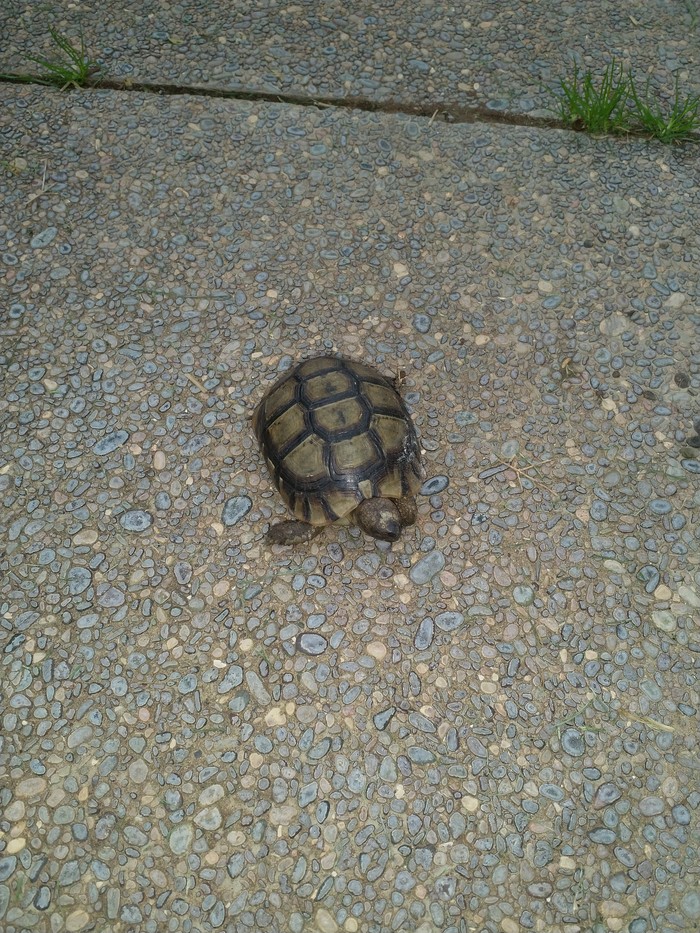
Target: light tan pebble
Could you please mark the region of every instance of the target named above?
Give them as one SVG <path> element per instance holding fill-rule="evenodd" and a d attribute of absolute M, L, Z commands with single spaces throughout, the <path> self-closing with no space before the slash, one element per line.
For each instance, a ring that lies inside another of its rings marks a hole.
<path fill-rule="evenodd" d="M 46 801 L 47 806 L 54 808 L 58 806 L 65 797 L 65 792 L 62 787 L 52 786 L 47 796 Z"/>
<path fill-rule="evenodd" d="M 31 798 L 40 795 L 46 790 L 47 782 L 44 778 L 38 777 L 31 777 L 19 782 L 15 788 L 15 795 L 19 798 Z"/>
<path fill-rule="evenodd" d="M 220 810 L 216 807 L 210 807 L 203 810 L 194 817 L 194 822 L 199 826 L 207 830 L 216 830 L 221 826 L 223 819 Z"/>
<path fill-rule="evenodd" d="M 219 800 L 224 796 L 225 792 L 223 786 L 220 784 L 215 784 L 207 787 L 203 790 L 199 797 L 199 802 L 200 806 L 207 807 Z"/>
<path fill-rule="evenodd" d="M 148 764 L 142 759 L 137 759 L 131 763 L 128 770 L 129 776 L 134 783 L 139 784 L 143 783 L 146 779 L 148 775 Z"/>
<path fill-rule="evenodd" d="M 611 559 L 606 559 L 603 563 L 606 569 L 610 570 L 612 572 L 619 573 L 623 572 L 624 568 L 621 563 L 615 560 Z"/>
<path fill-rule="evenodd" d="M 599 328 L 602 333 L 608 336 L 618 336 L 626 331 L 633 329 L 633 327 L 628 316 L 620 312 L 614 312 L 599 323 Z"/>
<path fill-rule="evenodd" d="M 5 851 L 8 855 L 11 855 L 21 851 L 26 847 L 26 838 L 22 837 L 18 837 L 10 840 L 7 844 Z"/>
<path fill-rule="evenodd" d="M 90 920 L 90 916 L 83 908 L 79 908 L 68 915 L 65 922 L 68 933 L 77 933 L 85 927 Z"/>
<path fill-rule="evenodd" d="M 278 726 L 285 725 L 287 720 L 281 708 L 275 707 L 269 710 L 265 716 L 265 723 L 269 726 Z"/>
<path fill-rule="evenodd" d="M 440 580 L 444 586 L 451 588 L 457 585 L 458 580 L 455 574 L 454 575 L 451 571 L 443 570 L 439 575 Z M 459 531 L 461 532 L 461 528 Z"/>
<path fill-rule="evenodd" d="M 4 812 L 4 818 L 10 822 L 15 822 L 21 820 L 24 816 L 26 811 L 26 807 L 23 801 L 17 800 L 13 800 L 6 808 Z"/>
<path fill-rule="evenodd" d="M 153 459 L 153 465 L 156 470 L 161 471 L 165 468 L 166 464 L 166 458 L 165 453 L 159 450 L 155 452 Z"/>
<path fill-rule="evenodd" d="M 319 908 L 315 916 L 315 925 L 317 933 L 337 933 L 338 929 L 338 925 L 330 912 L 324 908 Z"/>
<path fill-rule="evenodd" d="M 685 302 L 687 298 L 686 294 L 682 292 L 674 292 L 664 303 L 664 305 L 669 308 L 678 308 L 682 306 Z"/>
<path fill-rule="evenodd" d="M 381 661 L 387 656 L 388 649 L 385 643 L 377 641 L 371 641 L 366 648 L 366 653 L 375 659 Z"/>
<path fill-rule="evenodd" d="M 331 851 L 326 853 L 322 856 L 320 860 L 321 866 L 325 871 L 330 871 L 334 866 L 337 860 L 338 855 L 336 851 Z"/>
<path fill-rule="evenodd" d="M 654 598 L 658 601 L 665 601 L 670 600 L 672 596 L 672 592 L 670 588 L 665 584 L 659 584 L 654 591 Z"/>
<path fill-rule="evenodd" d="M 678 594 L 683 601 L 694 608 L 700 608 L 700 594 L 694 589 L 689 586 L 681 585 L 678 589 Z"/>
<path fill-rule="evenodd" d="M 293 590 L 285 583 L 278 581 L 272 584 L 272 589 L 273 593 L 280 602 L 286 603 L 291 601 L 293 597 Z"/>
<path fill-rule="evenodd" d="M 479 799 L 471 796 L 466 796 L 462 798 L 462 807 L 468 812 L 474 813 L 478 810 L 479 806 Z"/>
<path fill-rule="evenodd" d="M 625 915 L 628 909 L 625 904 L 610 900 L 605 900 L 600 903 L 599 908 L 602 917 L 607 920 L 612 917 L 621 917 Z"/>
<path fill-rule="evenodd" d="M 229 592 L 230 588 L 229 581 L 225 580 L 221 580 L 216 583 L 213 588 L 213 594 L 217 597 L 221 597 L 225 595 Z"/>
<path fill-rule="evenodd" d="M 518 923 L 511 918 L 506 917 L 502 919 L 501 924 L 501 930 L 505 933 L 520 933 L 520 928 Z"/>
<path fill-rule="evenodd" d="M 295 714 L 297 719 L 303 724 L 307 725 L 314 722 L 318 715 L 318 711 L 315 706 L 303 704 L 299 706 L 296 710 Z"/>
<path fill-rule="evenodd" d="M 289 825 L 299 814 L 298 806 L 289 804 L 285 805 L 273 806 L 269 811 L 269 819 L 272 824 L 283 826 Z"/>
<path fill-rule="evenodd" d="M 73 541 L 74 546 L 90 545 L 94 543 L 98 540 L 98 532 L 93 529 L 83 529 L 74 536 Z"/>
<path fill-rule="evenodd" d="M 677 620 L 669 610 L 660 610 L 652 612 L 652 619 L 656 627 L 666 632 L 672 632 L 676 630 L 677 626 Z"/>
<path fill-rule="evenodd" d="M 676 777 L 670 776 L 661 783 L 661 792 L 670 800 L 674 800 L 679 790 L 679 783 Z"/>

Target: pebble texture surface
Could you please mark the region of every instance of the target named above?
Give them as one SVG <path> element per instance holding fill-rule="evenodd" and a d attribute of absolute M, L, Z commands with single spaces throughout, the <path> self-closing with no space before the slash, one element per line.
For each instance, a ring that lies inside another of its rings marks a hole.
<path fill-rule="evenodd" d="M 0 35 L 4 36 L 2 70 L 39 71 L 26 57 L 55 56 L 48 26 L 77 41 L 81 33 L 91 55 L 99 60 L 110 79 L 159 82 L 196 87 L 316 96 L 363 98 L 377 102 L 485 107 L 497 113 L 542 114 L 553 102 L 546 88 L 558 87 L 558 78 L 570 75 L 574 64 L 599 76 L 612 58 L 636 72 L 642 90 L 648 77 L 663 100 L 672 99 L 676 78 L 684 94 L 700 94 L 700 34 L 695 0 L 650 0 L 632 7 L 610 0 L 590 0 L 580 3 L 476 0 L 458 5 L 430 0 L 390 0 L 381 4 L 307 0 L 287 4 L 271 0 L 244 0 L 218 5 L 191 0 L 166 5 L 160 0 L 124 0 L 107 8 L 97 3 L 22 3 L 6 0 L 0 10 Z"/>
<path fill-rule="evenodd" d="M 700 459 L 697 161 L 695 152 L 521 128 L 440 125 L 408 118 L 211 100 L 3 87 L 2 96 L 0 390 L 0 703 L 0 924 L 4 931 L 236 931 L 465 933 L 690 931 L 700 924 L 698 667 Z M 351 525 L 335 526 L 298 551 L 265 549 L 264 530 L 284 515 L 254 442 L 248 417 L 264 391 L 293 360 L 334 350 L 403 374 L 403 391 L 423 441 L 427 474 L 416 525 L 393 547 L 369 540 Z"/>

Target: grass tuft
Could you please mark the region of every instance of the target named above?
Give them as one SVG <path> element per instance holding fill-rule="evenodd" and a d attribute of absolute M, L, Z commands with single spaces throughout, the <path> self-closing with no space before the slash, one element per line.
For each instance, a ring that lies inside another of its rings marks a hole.
<path fill-rule="evenodd" d="M 40 66 L 44 69 L 43 73 L 35 77 L 11 76 L 15 79 L 36 82 L 51 86 L 56 86 L 62 89 L 69 87 L 82 87 L 101 70 L 97 62 L 89 57 L 82 35 L 79 47 L 75 45 L 66 37 L 61 34 L 54 27 L 50 27 L 50 35 L 60 54 L 56 59 L 28 56 L 28 60 Z"/>
<path fill-rule="evenodd" d="M 669 110 L 650 98 L 648 82 L 643 95 L 638 91 L 632 73 L 626 74 L 622 66 L 613 60 L 606 68 L 601 81 L 596 83 L 590 70 L 581 76 L 576 65 L 570 78 L 559 80 L 559 93 L 553 92 L 561 121 L 594 134 L 632 134 L 649 136 L 667 144 L 700 140 L 697 132 L 700 128 L 700 96 L 681 97 L 677 79 L 674 96 Z"/>
<path fill-rule="evenodd" d="M 561 96 L 557 96 L 560 115 L 563 122 L 585 129 L 592 133 L 625 133 L 629 127 L 629 111 L 627 104 L 631 91 L 629 78 L 625 75 L 622 67 L 613 60 L 606 68 L 600 85 L 595 85 L 592 73 L 588 71 L 581 77 L 576 65 L 570 80 L 560 79 Z"/>
<path fill-rule="evenodd" d="M 677 78 L 675 86 L 674 97 L 669 110 L 664 111 L 658 103 L 650 100 L 648 83 L 643 98 L 638 92 L 634 82 L 630 79 L 631 96 L 635 107 L 635 114 L 642 128 L 651 136 L 666 144 L 698 140 L 695 133 L 700 127 L 700 96 L 691 96 L 681 99 Z"/>

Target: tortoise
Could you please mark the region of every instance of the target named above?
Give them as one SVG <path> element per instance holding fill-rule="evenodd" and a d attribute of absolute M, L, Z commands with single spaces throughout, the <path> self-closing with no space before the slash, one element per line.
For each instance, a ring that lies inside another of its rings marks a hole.
<path fill-rule="evenodd" d="M 273 525 L 266 536 L 270 544 L 296 544 L 310 540 L 322 527 L 352 514 L 360 528 L 373 538 L 393 542 L 399 538 L 403 528 L 416 522 L 417 509 L 414 497 L 425 477 L 417 434 L 408 412 L 393 383 L 374 368 L 358 361 L 332 356 L 320 356 L 301 362 L 284 375 L 264 396 L 253 414 L 253 427 L 273 482 L 296 519 Z"/>

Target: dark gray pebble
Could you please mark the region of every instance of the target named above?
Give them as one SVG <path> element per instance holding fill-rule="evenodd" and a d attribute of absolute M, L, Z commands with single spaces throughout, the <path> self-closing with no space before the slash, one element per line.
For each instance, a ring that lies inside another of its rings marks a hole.
<path fill-rule="evenodd" d="M 49 226 L 42 231 L 32 237 L 30 241 L 30 246 L 35 249 L 46 247 L 53 241 L 57 233 L 57 228 L 53 226 Z"/>
<path fill-rule="evenodd" d="M 328 642 L 326 638 L 318 634 L 314 633 L 304 632 L 297 636 L 296 643 L 298 649 L 305 654 L 312 656 L 316 656 L 325 652 L 328 646 Z"/>
<path fill-rule="evenodd" d="M 125 530 L 136 532 L 140 532 L 144 531 L 150 527 L 153 521 L 151 513 L 142 510 L 131 510 L 120 516 L 120 523 Z"/>
<path fill-rule="evenodd" d="M 423 485 L 420 491 L 420 495 L 428 496 L 439 493 L 446 489 L 449 483 L 448 477 L 444 475 L 438 475 L 427 480 Z"/>
<path fill-rule="evenodd" d="M 245 866 L 245 855 L 242 853 L 235 853 L 228 859 L 227 868 L 228 873 L 231 878 L 237 878 L 242 872 Z"/>
<path fill-rule="evenodd" d="M 392 706 L 374 715 L 373 720 L 375 727 L 380 730 L 384 730 L 396 713 L 396 707 Z"/>
<path fill-rule="evenodd" d="M 613 850 L 615 856 L 626 868 L 632 868 L 636 863 L 636 859 L 633 853 L 629 850 L 621 846 L 617 846 Z"/>
<path fill-rule="evenodd" d="M 163 491 L 158 493 L 155 497 L 155 506 L 157 510 L 163 511 L 169 509 L 171 505 L 171 499 L 170 495 L 166 492 Z"/>
<path fill-rule="evenodd" d="M 554 784 L 550 783 L 545 783 L 540 786 L 539 791 L 540 795 L 554 801 L 558 802 L 564 799 L 564 793 L 561 788 Z"/>
<path fill-rule="evenodd" d="M 419 560 L 409 571 L 409 576 L 412 581 L 417 584 L 424 584 L 428 582 L 445 567 L 445 559 L 443 555 L 440 551 L 432 551 Z"/>
<path fill-rule="evenodd" d="M 130 435 L 127 431 L 122 430 L 118 430 L 106 436 L 96 443 L 93 448 L 93 453 L 100 456 L 111 453 L 123 445 L 128 439 Z"/>
<path fill-rule="evenodd" d="M 458 611 L 452 610 L 438 614 L 435 619 L 435 623 L 442 631 L 451 632 L 460 626 L 464 621 L 464 614 Z"/>
<path fill-rule="evenodd" d="M 225 504 L 222 513 L 222 520 L 225 526 L 232 526 L 236 524 L 249 512 L 252 507 L 252 500 L 247 496 L 242 495 L 231 498 Z"/>
<path fill-rule="evenodd" d="M 660 581 L 660 574 L 656 567 L 652 565 L 644 565 L 638 572 L 637 576 L 639 580 L 645 584 L 645 591 L 650 594 L 656 589 Z"/>
<path fill-rule="evenodd" d="M 78 595 L 84 592 L 92 583 L 92 574 L 87 568 L 81 567 L 71 567 L 67 574 L 68 584 L 68 591 L 70 595 Z"/>
<path fill-rule="evenodd" d="M 593 802 L 594 809 L 601 809 L 608 806 L 613 803 L 621 797 L 621 791 L 613 784 L 608 782 L 601 785 L 596 791 Z"/>
<path fill-rule="evenodd" d="M 420 334 L 425 334 L 430 330 L 431 324 L 431 320 L 429 316 L 421 313 L 414 315 L 413 322 L 414 327 Z"/>
<path fill-rule="evenodd" d="M 426 616 L 420 623 L 415 637 L 414 644 L 418 650 L 425 650 L 432 644 L 434 636 L 434 624 L 432 618 Z"/>
<path fill-rule="evenodd" d="M 576 757 L 583 755 L 585 751 L 585 742 L 581 733 L 575 729 L 567 729 L 562 733 L 561 741 L 562 747 L 567 754 Z"/>
<path fill-rule="evenodd" d="M 689 810 L 683 805 L 677 805 L 672 808 L 672 816 L 675 822 L 680 825 L 689 825 L 691 819 Z"/>
<path fill-rule="evenodd" d="M 615 832 L 609 829 L 602 827 L 595 829 L 589 833 L 589 837 L 593 842 L 598 844 L 609 845 L 615 842 L 617 837 Z"/>
<path fill-rule="evenodd" d="M 608 505 L 600 500 L 595 500 L 590 507 L 590 515 L 593 520 L 598 521 L 604 521 L 608 515 Z"/>

